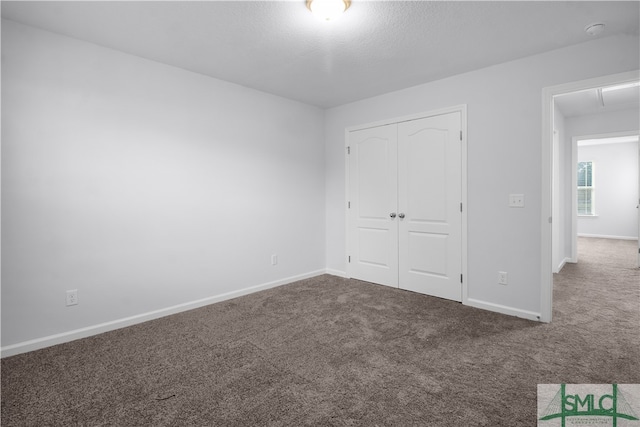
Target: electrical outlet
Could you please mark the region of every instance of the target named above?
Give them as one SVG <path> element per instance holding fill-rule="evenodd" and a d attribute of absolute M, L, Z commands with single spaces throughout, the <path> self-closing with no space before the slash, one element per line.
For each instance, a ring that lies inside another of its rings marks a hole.
<path fill-rule="evenodd" d="M 271 263 L 273 266 L 277 265 L 278 261 L 278 258 L 276 254 L 273 254 L 271 257 Z"/>
<path fill-rule="evenodd" d="M 78 298 L 77 289 L 75 290 L 67 290 L 66 293 L 66 306 L 78 305 Z"/>
<path fill-rule="evenodd" d="M 498 284 L 503 285 L 507 285 L 508 283 L 508 276 L 507 272 L 499 271 L 498 274 Z"/>
<path fill-rule="evenodd" d="M 522 208 L 524 207 L 524 195 L 522 194 L 510 194 L 509 197 L 509 207 L 513 207 Z"/>

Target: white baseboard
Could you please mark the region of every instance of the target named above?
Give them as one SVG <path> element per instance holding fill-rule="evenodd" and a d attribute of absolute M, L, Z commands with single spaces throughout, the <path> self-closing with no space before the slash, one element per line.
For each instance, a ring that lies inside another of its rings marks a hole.
<path fill-rule="evenodd" d="M 561 261 L 556 270 L 554 270 L 554 273 L 559 273 L 565 265 L 566 263 L 571 262 L 571 259 L 567 257 L 568 258 L 565 258 Z"/>
<path fill-rule="evenodd" d="M 0 348 L 1 358 L 7 357 L 56 345 L 114 330 L 189 310 L 264 290 L 280 286 L 297 281 L 325 274 L 326 270 L 315 271 L 278 280 L 206 298 L 161 309 L 74 330 L 10 345 Z"/>
<path fill-rule="evenodd" d="M 477 308 L 500 313 L 530 320 L 537 321 L 541 321 L 541 314 L 539 313 L 519 309 L 511 307 L 479 300 L 468 298 L 463 304 Z"/>
<path fill-rule="evenodd" d="M 638 240 L 638 237 L 628 236 L 622 236 L 606 235 L 588 234 L 578 233 L 578 237 L 582 237 L 601 238 L 607 239 L 628 240 Z"/>
<path fill-rule="evenodd" d="M 327 274 L 343 278 L 348 278 L 347 273 L 343 271 L 327 268 L 326 270 L 326 274 Z"/>

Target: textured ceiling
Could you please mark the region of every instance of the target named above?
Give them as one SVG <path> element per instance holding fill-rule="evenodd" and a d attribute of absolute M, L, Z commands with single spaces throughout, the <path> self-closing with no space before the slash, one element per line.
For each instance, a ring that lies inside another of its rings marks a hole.
<path fill-rule="evenodd" d="M 546 1 L 542 2 L 374 1 L 354 0 L 346 13 L 334 22 L 320 22 L 305 7 L 305 0 L 292 1 L 224 2 L 220 1 L 68 2 L 18 2 L 2 1 L 2 17 L 238 84 L 321 107 L 331 107 L 499 63 L 590 40 L 583 28 L 591 22 L 602 21 L 607 25 L 603 37 L 619 34 L 638 35 L 640 2 Z"/>

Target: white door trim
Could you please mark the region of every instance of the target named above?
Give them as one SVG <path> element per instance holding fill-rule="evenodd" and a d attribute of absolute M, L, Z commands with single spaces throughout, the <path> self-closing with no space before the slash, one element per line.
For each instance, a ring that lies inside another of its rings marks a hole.
<path fill-rule="evenodd" d="M 349 160 L 347 153 L 349 142 L 349 133 L 354 131 L 424 118 L 456 112 L 460 112 L 462 136 L 461 147 L 461 201 L 463 205 L 461 222 L 461 252 L 461 269 L 463 277 L 462 284 L 462 303 L 467 305 L 468 295 L 467 247 L 467 173 L 468 166 L 467 157 L 467 104 L 462 104 L 455 106 L 399 117 L 382 120 L 359 125 L 356 125 L 345 128 L 344 148 L 345 160 L 345 199 L 344 203 L 345 219 L 345 251 L 347 258 L 345 261 L 346 265 L 346 277 L 351 279 L 351 269 L 348 259 L 350 252 L 349 225 L 349 217 L 348 204 L 350 200 L 350 179 Z"/>
<path fill-rule="evenodd" d="M 640 77 L 640 70 L 633 71 L 605 76 L 543 88 L 542 95 L 542 127 L 541 150 L 542 157 L 541 168 L 541 234 L 541 264 L 540 309 L 542 322 L 551 322 L 552 318 L 553 292 L 552 255 L 552 230 L 551 223 L 553 203 L 552 196 L 553 149 L 553 96 L 604 86 L 637 81 Z"/>

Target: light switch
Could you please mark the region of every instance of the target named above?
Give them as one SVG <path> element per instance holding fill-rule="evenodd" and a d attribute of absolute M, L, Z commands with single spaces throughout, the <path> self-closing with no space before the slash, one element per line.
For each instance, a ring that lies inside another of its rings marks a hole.
<path fill-rule="evenodd" d="M 513 207 L 522 208 L 524 207 L 524 195 L 522 194 L 510 194 L 509 197 L 509 207 Z"/>

